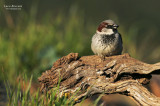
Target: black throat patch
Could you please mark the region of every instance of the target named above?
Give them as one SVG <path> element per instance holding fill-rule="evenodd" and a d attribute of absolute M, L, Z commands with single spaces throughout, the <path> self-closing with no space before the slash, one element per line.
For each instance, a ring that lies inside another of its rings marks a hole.
<path fill-rule="evenodd" d="M 115 34 L 108 35 L 104 34 L 105 35 L 101 35 L 102 39 L 102 42 L 106 44 L 112 44 L 110 43 L 114 42 L 116 37 L 115 38 Z"/>

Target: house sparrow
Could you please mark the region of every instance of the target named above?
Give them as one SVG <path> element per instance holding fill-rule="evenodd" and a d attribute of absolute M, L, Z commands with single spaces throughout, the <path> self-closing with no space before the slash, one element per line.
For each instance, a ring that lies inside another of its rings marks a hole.
<path fill-rule="evenodd" d="M 93 52 L 99 56 L 103 59 L 105 59 L 106 56 L 119 55 L 121 54 L 123 48 L 122 43 L 122 39 L 120 33 L 119 34 L 117 28 L 119 27 L 118 25 L 113 22 L 115 21 L 110 20 L 106 20 L 102 22 L 101 22 L 99 26 L 98 27 L 96 32 L 92 38 L 91 48 Z"/>

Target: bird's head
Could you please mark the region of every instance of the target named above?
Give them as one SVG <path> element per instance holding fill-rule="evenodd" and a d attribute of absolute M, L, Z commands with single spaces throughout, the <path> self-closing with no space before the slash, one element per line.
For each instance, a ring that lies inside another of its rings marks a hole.
<path fill-rule="evenodd" d="M 113 34 L 116 30 L 117 32 L 117 28 L 120 27 L 118 25 L 113 22 L 115 21 L 110 20 L 106 20 L 102 22 L 101 22 L 97 29 L 97 33 L 106 34 L 110 34 L 108 35 Z"/>

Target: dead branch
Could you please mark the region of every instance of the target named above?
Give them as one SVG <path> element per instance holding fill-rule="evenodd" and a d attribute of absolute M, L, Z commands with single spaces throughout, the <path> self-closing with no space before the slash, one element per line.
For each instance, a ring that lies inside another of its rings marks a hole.
<path fill-rule="evenodd" d="M 60 94 L 58 95 L 62 95 L 65 93 L 69 93 L 73 94 L 77 91 L 80 90 L 77 97 L 75 98 L 77 103 L 81 101 L 83 97 L 88 97 L 95 94 L 105 93 L 106 94 L 118 93 L 132 97 L 139 105 L 160 105 L 160 98 L 159 98 L 155 96 L 151 93 L 144 87 L 141 85 L 146 84 L 148 84 L 151 78 L 152 73 L 153 74 L 160 74 L 160 63 L 152 64 L 147 64 L 131 57 L 127 54 L 115 56 L 107 57 L 106 56 L 105 61 L 102 61 L 101 58 L 95 55 L 91 56 L 86 56 L 80 57 L 79 58 L 78 53 L 70 53 L 70 54 L 61 58 L 54 63 L 51 69 L 46 71 L 47 72 L 42 73 L 42 76 L 38 79 L 41 85 L 41 91 L 44 92 L 48 91 L 53 88 L 56 84 L 58 84 L 59 79 L 61 79 L 60 88 Z"/>

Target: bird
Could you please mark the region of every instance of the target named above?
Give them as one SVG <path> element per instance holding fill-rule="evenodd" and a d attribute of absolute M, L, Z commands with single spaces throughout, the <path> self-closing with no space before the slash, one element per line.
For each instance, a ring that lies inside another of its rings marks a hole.
<path fill-rule="evenodd" d="M 94 54 L 95 54 L 101 57 L 102 60 L 105 60 L 105 57 L 107 57 L 115 55 L 121 55 L 123 48 L 123 44 L 121 35 L 118 31 L 117 28 L 119 27 L 114 21 L 109 19 L 110 20 L 105 20 L 101 22 L 97 29 L 95 34 L 93 35 L 91 43 L 91 48 Z"/>

